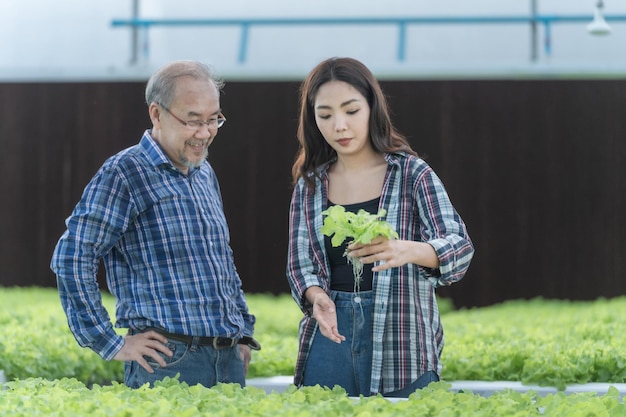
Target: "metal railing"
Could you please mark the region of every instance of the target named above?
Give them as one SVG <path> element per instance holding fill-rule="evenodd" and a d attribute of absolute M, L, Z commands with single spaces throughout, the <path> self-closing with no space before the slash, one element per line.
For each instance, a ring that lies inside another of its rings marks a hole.
<path fill-rule="evenodd" d="M 499 24 L 526 24 L 530 26 L 532 35 L 531 46 L 532 51 L 531 60 L 537 60 L 536 52 L 538 40 L 536 33 L 537 24 L 543 25 L 544 29 L 543 47 L 545 55 L 549 57 L 552 52 L 552 41 L 551 28 L 553 24 L 562 23 L 588 23 L 592 21 L 594 15 L 530 15 L 516 16 L 411 17 L 359 17 L 295 18 L 232 18 L 196 19 L 149 19 L 137 18 L 112 20 L 112 27 L 130 27 L 141 32 L 140 38 L 133 31 L 133 56 L 137 59 L 139 49 L 143 52 L 143 59 L 148 59 L 150 51 L 149 36 L 149 29 L 156 26 L 239 26 L 241 30 L 241 35 L 239 43 L 238 62 L 242 63 L 246 62 L 250 28 L 254 26 L 293 26 L 316 25 L 395 25 L 398 31 L 396 53 L 397 61 L 402 62 L 406 60 L 407 27 L 411 25 L 459 25 L 476 24 L 480 25 Z M 626 15 L 604 15 L 606 21 L 626 21 Z"/>

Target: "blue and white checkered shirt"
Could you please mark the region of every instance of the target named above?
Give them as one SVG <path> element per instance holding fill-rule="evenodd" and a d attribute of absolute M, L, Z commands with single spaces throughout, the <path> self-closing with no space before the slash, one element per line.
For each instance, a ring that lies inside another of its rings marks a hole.
<path fill-rule="evenodd" d="M 51 268 L 56 274 L 61 301 L 72 332 L 80 345 L 92 349 L 105 359 L 112 359 L 123 346 L 123 338 L 117 334 L 103 305 L 96 277 L 100 259 L 104 260 L 109 289 L 116 298 L 116 327 L 137 329 L 158 327 L 172 333 L 196 336 L 220 336 L 231 337 L 252 336 L 255 317 L 249 313 L 229 243 L 229 232 L 223 209 L 217 177 L 207 161 L 186 176 L 174 167 L 147 130 L 139 143 L 108 159 L 88 184 L 79 202 L 66 222 L 67 229 L 58 242 L 51 261 Z"/>
<path fill-rule="evenodd" d="M 374 273 L 373 278 L 374 309 L 373 314 L 373 341 L 371 393 L 385 393 L 403 389 L 428 370 L 440 373 L 440 357 L 443 347 L 443 333 L 435 295 L 435 287 L 449 285 L 461 279 L 470 265 L 474 249 L 461 218 L 452 205 L 441 181 L 426 162 L 416 157 L 401 153 L 384 155 L 388 164 L 379 207 L 387 210 L 386 219 L 398 233 L 400 239 L 427 242 L 435 248 L 439 261 L 439 268 L 435 270 L 411 264 Z M 324 249 L 324 238 L 321 232 L 323 221 L 322 211 L 326 208 L 328 184 L 327 165 L 320 168 L 315 193 L 311 193 L 301 178 L 294 189 L 291 204 L 287 275 L 293 295 L 305 314 L 300 325 L 300 342 L 294 383 L 299 386 L 303 381 L 303 371 L 317 326 L 312 316 L 312 308 L 302 294 L 312 286 L 318 286 L 329 292 L 331 278 L 328 257 Z"/>

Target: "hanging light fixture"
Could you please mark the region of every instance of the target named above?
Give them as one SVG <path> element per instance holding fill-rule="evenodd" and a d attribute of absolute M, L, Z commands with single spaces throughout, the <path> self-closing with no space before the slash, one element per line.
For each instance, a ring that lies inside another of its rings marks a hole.
<path fill-rule="evenodd" d="M 602 15 L 603 1 L 599 0 L 598 1 L 594 10 L 594 17 L 592 22 L 587 25 L 587 30 L 590 34 L 595 35 L 606 35 L 610 34 L 612 30 L 611 28 L 604 18 L 603 13 Z"/>

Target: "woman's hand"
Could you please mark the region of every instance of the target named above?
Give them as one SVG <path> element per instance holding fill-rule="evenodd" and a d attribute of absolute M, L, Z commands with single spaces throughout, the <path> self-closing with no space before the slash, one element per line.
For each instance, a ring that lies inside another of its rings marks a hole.
<path fill-rule="evenodd" d="M 411 263 L 431 268 L 439 268 L 439 261 L 437 255 L 433 247 L 428 243 L 403 240 L 392 240 L 382 237 L 377 237 L 368 244 L 352 244 L 348 246 L 348 256 L 360 259 L 361 263 L 368 264 L 380 261 L 379 265 L 372 268 L 372 272 L 377 272 Z"/>
<path fill-rule="evenodd" d="M 338 328 L 335 304 L 321 287 L 311 287 L 306 291 L 305 296 L 313 304 L 313 318 L 315 318 L 318 323 L 321 334 L 336 343 L 340 343 L 345 340 L 345 337 L 338 332 Z"/>

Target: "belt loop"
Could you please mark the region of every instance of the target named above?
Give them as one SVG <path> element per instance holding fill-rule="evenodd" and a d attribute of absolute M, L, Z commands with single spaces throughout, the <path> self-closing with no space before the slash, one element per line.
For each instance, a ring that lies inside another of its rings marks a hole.
<path fill-rule="evenodd" d="M 191 344 L 190 349 L 191 352 L 195 352 L 197 349 L 200 341 L 200 337 L 196 336 L 194 336 L 193 335 Z"/>

